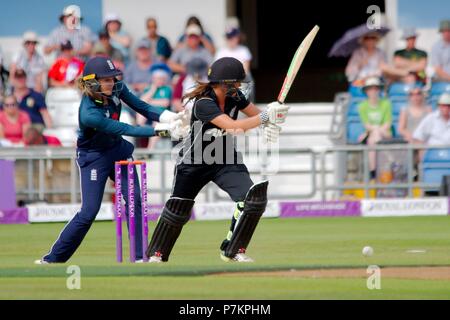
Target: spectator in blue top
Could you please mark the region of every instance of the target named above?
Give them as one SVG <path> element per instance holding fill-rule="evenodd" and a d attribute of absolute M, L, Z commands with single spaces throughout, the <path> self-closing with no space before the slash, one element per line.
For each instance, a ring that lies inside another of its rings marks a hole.
<path fill-rule="evenodd" d="M 439 81 L 450 82 L 450 20 L 445 20 L 440 23 L 440 31 L 442 35 L 442 39 L 440 40 L 433 46 L 431 54 L 431 62 L 435 72 L 434 80 Z"/>
<path fill-rule="evenodd" d="M 52 128 L 52 120 L 50 115 L 47 109 L 44 96 L 40 93 L 27 86 L 27 75 L 25 71 L 21 69 L 16 69 L 14 76 L 14 84 L 13 91 L 18 103 L 21 110 L 26 112 L 29 116 L 31 120 L 33 126 L 41 132 L 46 128 Z"/>
<path fill-rule="evenodd" d="M 169 42 L 165 37 L 161 36 L 158 32 L 158 26 L 156 18 L 148 18 L 146 22 L 147 33 L 146 40 L 150 41 L 152 53 L 153 60 L 157 61 L 166 62 L 172 53 L 172 48 Z"/>

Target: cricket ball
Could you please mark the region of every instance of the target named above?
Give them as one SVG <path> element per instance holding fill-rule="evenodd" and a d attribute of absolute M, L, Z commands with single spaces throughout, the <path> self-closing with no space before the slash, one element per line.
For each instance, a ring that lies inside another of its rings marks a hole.
<path fill-rule="evenodd" d="M 372 256 L 374 252 L 373 248 L 369 246 L 365 246 L 362 250 L 362 254 L 366 257 L 368 257 Z"/>

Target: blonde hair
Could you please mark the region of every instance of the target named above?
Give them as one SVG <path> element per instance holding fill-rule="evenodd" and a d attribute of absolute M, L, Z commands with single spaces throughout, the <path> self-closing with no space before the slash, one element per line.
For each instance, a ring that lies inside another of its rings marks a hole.
<path fill-rule="evenodd" d="M 4 101 L 9 98 L 12 98 L 17 105 L 18 103 L 16 96 L 10 91 L 6 92 L 3 96 L 3 101 Z"/>
<path fill-rule="evenodd" d="M 77 86 L 79 90 L 80 90 L 82 94 L 87 96 L 94 100 L 103 100 L 102 96 L 98 93 L 93 91 L 91 86 L 87 85 L 87 81 L 83 80 L 83 77 L 79 77 L 77 80 Z"/>

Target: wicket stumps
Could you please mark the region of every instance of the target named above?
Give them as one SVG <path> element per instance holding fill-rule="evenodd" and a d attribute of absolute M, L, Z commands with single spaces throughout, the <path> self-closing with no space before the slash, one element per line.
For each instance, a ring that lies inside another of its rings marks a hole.
<path fill-rule="evenodd" d="M 136 260 L 136 246 L 135 223 L 135 186 L 134 182 L 135 172 L 135 166 L 140 165 L 141 167 L 141 193 L 142 241 L 142 254 L 144 262 L 148 261 L 148 258 L 145 253 L 148 243 L 148 221 L 147 198 L 147 180 L 146 163 L 142 161 L 117 161 L 115 164 L 115 201 L 116 223 L 116 250 L 117 262 L 123 262 L 122 233 L 122 195 L 121 186 L 122 166 L 127 166 L 128 202 L 128 214 L 129 218 L 128 223 L 130 251 L 130 262 L 134 263 Z"/>

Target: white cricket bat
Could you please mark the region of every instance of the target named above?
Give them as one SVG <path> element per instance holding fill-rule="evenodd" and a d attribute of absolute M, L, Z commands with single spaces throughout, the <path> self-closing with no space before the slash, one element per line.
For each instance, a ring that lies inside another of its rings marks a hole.
<path fill-rule="evenodd" d="M 279 103 L 284 103 L 285 100 L 293 82 L 302 63 L 313 41 L 319 30 L 319 26 L 316 25 L 303 40 L 297 50 L 292 60 L 279 95 L 277 99 Z"/>

